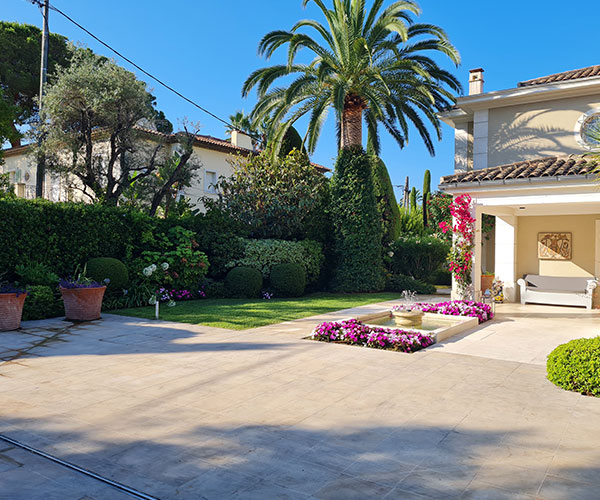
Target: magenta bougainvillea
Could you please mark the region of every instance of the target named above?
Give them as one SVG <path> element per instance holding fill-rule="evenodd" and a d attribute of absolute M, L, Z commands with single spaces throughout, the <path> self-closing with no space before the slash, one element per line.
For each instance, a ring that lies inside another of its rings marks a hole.
<path fill-rule="evenodd" d="M 368 347 L 372 348 L 394 350 L 408 353 L 417 351 L 433 344 L 432 337 L 416 332 L 365 325 L 356 319 L 337 322 L 328 322 L 322 323 L 315 328 L 310 338 L 318 341 L 343 343 Z"/>
<path fill-rule="evenodd" d="M 449 268 L 460 288 L 464 291 L 471 283 L 471 274 L 473 257 L 474 239 L 474 226 L 476 219 L 472 217 L 470 208 L 472 200 L 469 194 L 464 194 L 457 197 L 450 206 L 450 211 L 453 218 L 453 224 L 452 228 L 446 221 L 439 224 L 440 229 L 445 233 L 452 230 L 454 237 L 454 244 L 449 256 Z"/>

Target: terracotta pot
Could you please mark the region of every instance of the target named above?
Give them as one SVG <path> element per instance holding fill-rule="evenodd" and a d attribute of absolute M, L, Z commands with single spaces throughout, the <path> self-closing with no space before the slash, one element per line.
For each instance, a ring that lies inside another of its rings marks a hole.
<path fill-rule="evenodd" d="M 484 292 L 489 289 L 491 291 L 495 276 L 493 275 L 482 275 L 481 278 L 481 291 Z"/>
<path fill-rule="evenodd" d="M 22 315 L 23 305 L 27 295 L 25 292 L 18 295 L 15 293 L 2 293 L 0 296 L 0 331 L 6 331 L 15 330 L 20 327 Z"/>
<path fill-rule="evenodd" d="M 102 300 L 106 289 L 106 285 L 101 287 L 87 288 L 60 288 L 64 304 L 66 319 L 76 321 L 89 321 L 99 319 L 101 315 Z"/>

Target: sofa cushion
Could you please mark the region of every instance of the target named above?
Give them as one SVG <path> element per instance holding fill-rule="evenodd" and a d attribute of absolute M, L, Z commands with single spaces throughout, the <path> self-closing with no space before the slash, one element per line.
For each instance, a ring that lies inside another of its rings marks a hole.
<path fill-rule="evenodd" d="M 535 275 L 528 275 L 524 277 L 529 289 L 537 291 L 560 292 L 583 292 L 587 289 L 588 281 L 595 278 L 581 277 L 559 277 Z"/>

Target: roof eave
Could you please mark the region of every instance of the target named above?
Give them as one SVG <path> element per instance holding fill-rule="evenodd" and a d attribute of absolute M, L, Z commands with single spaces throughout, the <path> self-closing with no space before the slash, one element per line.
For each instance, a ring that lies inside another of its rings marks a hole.
<path fill-rule="evenodd" d="M 524 187 L 530 185 L 540 186 L 545 185 L 554 185 L 558 182 L 571 185 L 578 183 L 583 183 L 587 185 L 598 182 L 596 174 L 585 174 L 583 175 L 559 176 L 536 177 L 508 179 L 461 182 L 441 183 L 437 186 L 439 190 L 447 192 L 460 192 L 478 190 L 487 190 L 490 188 L 496 189 L 501 188 Z"/>

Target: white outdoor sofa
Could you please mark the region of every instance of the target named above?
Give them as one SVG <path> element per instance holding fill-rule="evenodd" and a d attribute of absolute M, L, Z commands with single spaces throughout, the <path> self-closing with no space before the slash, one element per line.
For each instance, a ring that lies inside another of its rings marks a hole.
<path fill-rule="evenodd" d="M 527 275 L 523 278 L 519 279 L 521 304 L 531 303 L 561 305 L 582 306 L 591 309 L 594 289 L 598 286 L 598 280 L 585 277 L 561 277 L 534 275 Z"/>

